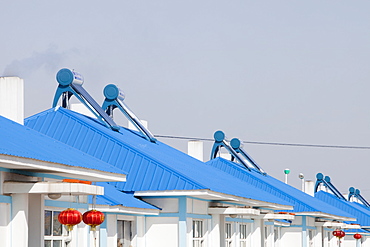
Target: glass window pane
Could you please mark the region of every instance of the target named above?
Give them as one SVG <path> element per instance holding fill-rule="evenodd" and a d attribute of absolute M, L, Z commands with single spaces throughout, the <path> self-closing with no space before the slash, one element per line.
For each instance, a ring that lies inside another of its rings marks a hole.
<path fill-rule="evenodd" d="M 44 246 L 47 247 L 51 247 L 51 240 L 45 240 L 44 242 Z"/>
<path fill-rule="evenodd" d="M 53 240 L 53 247 L 61 247 L 62 245 L 62 241 L 60 240 Z"/>
<path fill-rule="evenodd" d="M 51 232 L 52 218 L 52 213 L 53 212 L 45 210 L 47 211 L 45 211 L 44 222 L 44 235 L 49 236 L 51 235 L 52 231 Z M 46 243 L 45 241 L 45 246 L 47 246 Z"/>
<path fill-rule="evenodd" d="M 58 221 L 58 217 L 60 213 L 61 212 L 55 211 L 53 213 L 53 236 L 61 236 L 62 234 L 62 224 Z"/>

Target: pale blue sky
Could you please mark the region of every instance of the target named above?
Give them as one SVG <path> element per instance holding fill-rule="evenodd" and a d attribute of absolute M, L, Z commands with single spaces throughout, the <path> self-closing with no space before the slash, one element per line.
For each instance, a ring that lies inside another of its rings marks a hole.
<path fill-rule="evenodd" d="M 155 134 L 212 138 L 214 131 L 221 129 L 231 138 L 236 137 L 246 141 L 283 142 L 338 145 L 370 146 L 370 27 L 370 2 L 362 0 L 250 1 L 223 1 L 219 0 L 189 1 L 164 0 L 156 1 L 28 1 L 24 0 L 14 1 L 2 0 L 0 20 L 1 33 L 0 46 L 0 75 L 19 75 L 25 79 L 26 99 L 26 116 L 50 108 L 56 87 L 55 74 L 60 68 L 67 67 L 78 71 L 86 77 L 84 86 L 99 103 L 103 100 L 102 90 L 106 84 L 115 83 L 125 91 L 127 103 L 138 116 L 149 121 L 150 130 Z M 331 176 L 335 185 L 344 193 L 351 186 L 359 187 L 370 201 L 368 175 L 370 171 L 370 150 L 351 150 L 245 145 L 245 150 L 270 174 L 282 180 L 284 167 L 292 170 L 290 181 L 299 187 L 298 173 L 302 172 L 309 178 L 314 179 L 317 171 Z M 186 151 L 186 143 L 163 140 Z M 206 144 L 207 158 L 210 144 Z"/>

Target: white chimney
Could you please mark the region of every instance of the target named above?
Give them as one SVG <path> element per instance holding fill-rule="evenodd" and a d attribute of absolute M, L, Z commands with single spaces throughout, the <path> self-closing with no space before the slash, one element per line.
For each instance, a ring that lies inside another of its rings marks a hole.
<path fill-rule="evenodd" d="M 314 181 L 310 180 L 306 180 L 305 183 L 304 188 L 304 192 L 312 196 L 314 196 L 314 188 L 315 184 Z"/>
<path fill-rule="evenodd" d="M 0 77 L 0 115 L 7 118 L 19 123 L 23 125 L 24 121 L 24 82 L 22 78 L 16 77 Z"/>
<path fill-rule="evenodd" d="M 128 121 L 128 129 L 135 130 L 135 131 L 139 131 L 134 124 L 133 125 L 131 121 Z M 143 126 L 147 129 L 148 129 L 148 122 L 145 120 L 139 120 Z"/>
<path fill-rule="evenodd" d="M 193 140 L 188 142 L 188 155 L 189 155 L 201 161 L 205 161 L 203 159 L 203 142 L 201 141 Z"/>
<path fill-rule="evenodd" d="M 96 116 L 82 103 L 73 103 L 75 104 L 71 104 L 71 110 L 84 115 L 87 116 L 91 117 L 92 118 L 96 118 Z"/>

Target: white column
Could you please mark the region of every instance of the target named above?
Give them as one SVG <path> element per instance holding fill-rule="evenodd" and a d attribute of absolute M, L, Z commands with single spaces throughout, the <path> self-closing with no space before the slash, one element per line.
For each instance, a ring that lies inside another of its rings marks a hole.
<path fill-rule="evenodd" d="M 0 115 L 10 119 L 23 125 L 24 117 L 24 100 L 23 83 L 23 79 L 16 77 L 0 77 Z"/>
<path fill-rule="evenodd" d="M 251 228 L 252 233 L 251 234 L 251 241 L 252 245 L 250 246 L 257 247 L 261 247 L 265 244 L 263 244 L 264 241 L 262 231 L 264 230 L 263 227 L 263 221 L 259 219 L 255 219 L 252 225 L 252 230 Z"/>
<path fill-rule="evenodd" d="M 143 247 L 145 247 L 145 217 L 141 216 L 139 216 L 138 215 L 136 224 L 137 230 L 136 228 L 137 234 L 137 241 L 136 246 Z"/>
<path fill-rule="evenodd" d="M 28 194 L 13 194 L 12 197 L 12 246 L 21 247 L 28 247 Z"/>
<path fill-rule="evenodd" d="M 117 219 L 116 215 L 114 215 L 108 214 L 107 217 L 107 246 L 117 246 Z"/>
<path fill-rule="evenodd" d="M 222 216 L 219 214 L 212 214 L 211 224 L 210 235 L 209 233 L 208 244 L 209 242 L 208 246 L 216 247 L 220 247 L 221 246 L 220 241 L 221 243 L 221 231 L 220 227 L 223 221 L 221 218 Z"/>
<path fill-rule="evenodd" d="M 42 194 L 29 194 L 29 215 L 28 219 L 29 225 L 30 226 L 28 230 L 29 238 L 29 245 L 27 246 L 44 246 L 43 237 L 44 239 L 44 198 Z"/>
<path fill-rule="evenodd" d="M 7 247 L 11 246 L 10 245 L 10 226 L 9 228 L 10 220 L 10 204 L 6 203 L 0 203 L 0 211 L 2 216 L 0 218 L 0 246 Z"/>

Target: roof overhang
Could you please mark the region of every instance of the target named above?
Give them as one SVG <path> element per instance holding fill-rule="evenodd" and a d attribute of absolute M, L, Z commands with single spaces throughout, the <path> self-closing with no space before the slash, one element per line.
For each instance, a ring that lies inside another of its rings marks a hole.
<path fill-rule="evenodd" d="M 98 170 L 56 163 L 49 162 L 28 158 L 14 156 L 2 154 L 0 154 L 0 167 L 6 168 L 8 169 L 19 170 L 28 172 L 41 173 L 59 176 L 79 179 L 99 182 L 102 181 L 109 181 L 122 182 L 126 181 L 126 175 L 117 173 L 106 172 Z"/>
<path fill-rule="evenodd" d="M 110 205 L 96 205 L 95 208 L 98 209 L 103 212 L 110 213 L 118 213 L 127 214 L 146 215 L 159 215 L 160 211 L 159 209 L 149 209 L 139 208 L 127 207 L 120 205 L 116 205 L 112 206 Z"/>
<path fill-rule="evenodd" d="M 4 182 L 3 187 L 3 193 L 6 194 L 27 193 L 34 194 L 56 194 L 77 195 L 104 195 L 104 188 L 100 186 L 91 185 L 78 183 L 52 182 Z"/>
<path fill-rule="evenodd" d="M 246 208 L 230 207 L 224 208 L 226 207 L 209 207 L 208 209 L 208 213 L 211 214 L 216 214 L 235 215 L 244 215 L 255 216 L 260 215 L 260 210 L 252 208 Z"/>
<path fill-rule="evenodd" d="M 236 203 L 247 206 L 254 207 L 259 207 L 270 208 L 276 210 L 292 210 L 293 208 L 292 206 L 273 203 L 257 200 L 226 194 L 204 189 L 206 190 L 183 190 L 161 191 L 138 191 L 134 193 L 135 196 L 146 197 L 153 197 L 164 196 L 162 197 L 171 196 L 188 196 L 206 200 L 215 201 L 224 201 Z"/>
<path fill-rule="evenodd" d="M 340 220 L 343 221 L 354 221 L 357 219 L 353 218 L 347 217 L 335 215 L 329 214 L 322 212 L 295 212 L 296 215 L 303 216 L 309 216 L 326 219 Z"/>

